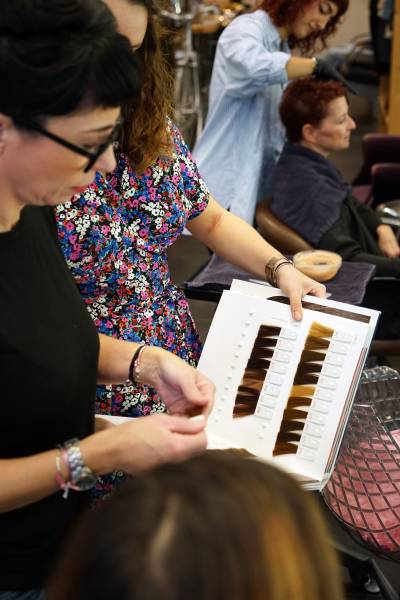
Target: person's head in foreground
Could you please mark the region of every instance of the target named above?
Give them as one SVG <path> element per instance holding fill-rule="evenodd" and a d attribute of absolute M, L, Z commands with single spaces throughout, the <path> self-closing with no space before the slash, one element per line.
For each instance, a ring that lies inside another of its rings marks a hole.
<path fill-rule="evenodd" d="M 303 492 L 292 478 L 274 467 L 258 461 L 215 450 L 181 464 L 164 466 L 128 482 L 98 510 L 87 516 L 71 540 L 50 588 L 48 600 L 134 600 L 300 600 L 338 600 L 343 598 L 336 559 L 318 508 L 310 494 Z"/>
<path fill-rule="evenodd" d="M 351 132 L 356 126 L 354 121 L 349 114 L 349 107 L 345 88 L 337 81 L 323 81 L 310 78 L 296 80 L 288 85 L 283 95 L 280 107 L 280 113 L 281 119 L 286 129 L 287 138 L 289 142 L 302 145 L 327 157 L 330 153 L 348 148 L 350 141 Z"/>
<path fill-rule="evenodd" d="M 333 34 L 349 6 L 349 0 L 264 0 L 259 7 L 267 12 L 274 24 L 288 41 L 291 47 L 297 47 L 305 53 L 315 49 L 317 45 L 325 47 L 327 38 Z"/>
<path fill-rule="evenodd" d="M 113 133 L 120 115 L 120 106 L 138 93 L 139 83 L 138 67 L 128 40 L 116 31 L 115 19 L 102 0 L 59 0 L 55 2 L 39 0 L 2 0 L 0 8 L 0 180 L 3 201 L 14 208 L 26 205 L 55 205 L 69 200 L 74 193 L 87 187 L 91 182 L 96 170 L 110 171 L 116 166 L 112 146 Z"/>

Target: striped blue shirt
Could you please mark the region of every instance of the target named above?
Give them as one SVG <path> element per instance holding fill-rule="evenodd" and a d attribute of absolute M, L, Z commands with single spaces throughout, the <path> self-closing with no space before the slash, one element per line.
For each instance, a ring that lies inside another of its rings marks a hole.
<path fill-rule="evenodd" d="M 218 42 L 210 87 L 209 110 L 204 131 L 197 142 L 193 152 L 201 173 L 211 192 L 218 202 L 248 222 L 253 223 L 256 203 L 270 194 L 272 171 L 282 149 L 284 141 L 284 129 L 280 121 L 278 109 L 283 89 L 287 82 L 286 64 L 290 58 L 289 47 L 282 41 L 276 28 L 265 11 L 258 10 L 252 13 L 240 16 L 233 21 L 222 34 Z"/>

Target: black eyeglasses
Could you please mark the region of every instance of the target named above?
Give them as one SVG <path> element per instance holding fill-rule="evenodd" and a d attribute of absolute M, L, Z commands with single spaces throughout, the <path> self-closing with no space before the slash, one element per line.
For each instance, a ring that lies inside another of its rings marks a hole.
<path fill-rule="evenodd" d="M 84 171 L 85 173 L 89 171 L 100 157 L 108 148 L 112 143 L 118 140 L 119 134 L 121 129 L 122 123 L 118 122 L 115 126 L 106 140 L 106 141 L 99 145 L 95 151 L 90 151 L 80 146 L 74 144 L 40 126 L 37 122 L 18 118 L 13 120 L 16 124 L 28 129 L 35 131 L 57 143 L 80 155 L 87 157 L 89 159 Z"/>

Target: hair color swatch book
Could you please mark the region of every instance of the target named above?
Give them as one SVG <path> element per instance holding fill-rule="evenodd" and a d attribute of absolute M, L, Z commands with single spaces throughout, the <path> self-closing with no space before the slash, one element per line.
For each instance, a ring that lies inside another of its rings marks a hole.
<path fill-rule="evenodd" d="M 329 477 L 333 467 L 379 314 L 372 310 L 307 296 L 303 301 L 303 318 L 301 322 L 292 321 L 288 300 L 276 289 L 261 285 L 234 281 L 230 291 L 224 292 L 212 322 L 198 368 L 215 382 L 217 390 L 215 404 L 207 426 L 210 447 L 241 447 L 262 459 L 271 461 L 298 477 L 307 488 L 321 489 Z"/>

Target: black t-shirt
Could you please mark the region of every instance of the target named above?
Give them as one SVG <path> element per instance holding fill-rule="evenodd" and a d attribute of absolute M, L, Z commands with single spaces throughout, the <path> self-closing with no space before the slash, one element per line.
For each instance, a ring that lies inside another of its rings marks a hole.
<path fill-rule="evenodd" d="M 99 347 L 97 333 L 66 266 L 57 243 L 52 212 L 46 208 L 26 207 L 22 212 L 20 221 L 12 231 L 0 235 L 0 458 L 22 457 L 48 450 L 73 437 L 82 438 L 93 432 L 95 387 Z M 87 502 L 87 494 L 71 492 L 66 501 L 59 492 L 29 506 L 0 514 L 0 590 L 24 590 L 43 586 L 60 543 Z"/>

